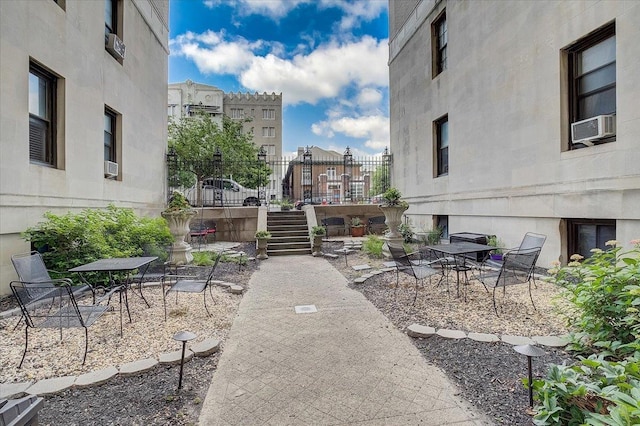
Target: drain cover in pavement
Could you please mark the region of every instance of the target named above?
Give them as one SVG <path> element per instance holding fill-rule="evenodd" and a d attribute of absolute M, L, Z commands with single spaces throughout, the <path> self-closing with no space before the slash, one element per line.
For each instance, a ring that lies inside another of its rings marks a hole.
<path fill-rule="evenodd" d="M 298 305 L 300 306 L 295 306 L 295 312 L 299 314 L 302 313 L 313 313 L 317 312 L 315 305 Z"/>

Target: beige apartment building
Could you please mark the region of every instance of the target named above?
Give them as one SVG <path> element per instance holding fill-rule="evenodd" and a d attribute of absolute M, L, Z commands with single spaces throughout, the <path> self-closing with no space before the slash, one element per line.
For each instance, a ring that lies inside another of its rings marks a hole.
<path fill-rule="evenodd" d="M 194 82 L 189 79 L 181 83 L 170 83 L 168 86 L 168 115 L 169 119 L 179 119 L 183 117 L 192 117 L 198 114 L 203 113 L 210 115 L 219 126 L 222 126 L 223 108 L 223 100 L 224 92 L 215 86 L 206 85 Z"/>
<path fill-rule="evenodd" d="M 282 185 L 283 171 L 281 166 L 282 150 L 282 94 L 252 93 L 231 93 L 224 93 L 223 106 L 224 112 L 229 118 L 239 120 L 252 119 L 243 123 L 244 132 L 253 132 L 253 143 L 259 147 L 263 147 L 266 154 L 266 160 L 270 165 L 273 172 L 266 192 L 276 199 L 280 199 L 282 195 Z"/>
<path fill-rule="evenodd" d="M 573 253 L 589 254 L 589 249 L 615 238 L 628 247 L 630 240 L 640 236 L 640 1 L 413 0 L 389 2 L 390 40 L 389 54 L 391 150 L 393 154 L 393 182 L 410 202 L 408 216 L 415 229 L 445 226 L 449 232 L 477 232 L 497 235 L 509 247 L 517 246 L 527 231 L 548 235 L 537 265 L 546 267 L 555 259 L 565 261 Z"/>
<path fill-rule="evenodd" d="M 168 0 L 30 0 L 26 1 L 0 1 L 0 153 L 0 294 L 10 293 L 9 282 L 16 277 L 10 259 L 13 254 L 29 251 L 30 245 L 20 238 L 20 233 L 43 219 L 43 213 L 49 211 L 59 214 L 86 208 L 102 208 L 111 203 L 123 207 L 131 207 L 141 214 L 156 215 L 163 208 L 166 194 L 166 175 L 167 117 L 166 110 L 168 59 Z"/>

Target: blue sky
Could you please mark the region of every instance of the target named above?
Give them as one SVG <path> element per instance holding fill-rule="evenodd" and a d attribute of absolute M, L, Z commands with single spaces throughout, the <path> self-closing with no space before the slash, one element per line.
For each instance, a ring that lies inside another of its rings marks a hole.
<path fill-rule="evenodd" d="M 170 0 L 170 34 L 169 83 L 175 83 L 187 80 L 215 86 L 226 92 L 274 92 L 283 94 L 283 153 L 293 153 L 298 146 L 313 145 L 342 152 L 348 144 L 356 155 L 378 154 L 389 145 L 388 94 L 388 0 Z"/>

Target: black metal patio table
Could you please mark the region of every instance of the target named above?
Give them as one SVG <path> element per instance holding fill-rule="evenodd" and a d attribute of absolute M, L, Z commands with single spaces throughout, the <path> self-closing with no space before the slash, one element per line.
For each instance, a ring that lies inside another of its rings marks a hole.
<path fill-rule="evenodd" d="M 472 268 L 466 263 L 470 254 L 485 253 L 485 257 L 491 251 L 496 249 L 496 247 L 487 245 L 470 242 L 461 242 L 463 241 L 446 244 L 440 244 L 423 246 L 418 249 L 422 252 L 429 250 L 447 255 L 453 257 L 454 261 L 454 266 L 457 278 L 456 283 L 457 297 L 459 297 L 460 276 L 460 272 L 464 272 L 466 277 L 466 272 Z M 466 300 L 466 290 L 465 292 L 465 302 Z"/>
<path fill-rule="evenodd" d="M 112 258 L 102 259 L 70 269 L 69 272 L 75 272 L 79 273 L 81 279 L 86 283 L 90 285 L 83 273 L 96 272 L 104 272 L 108 273 L 110 286 L 113 287 L 120 285 L 123 289 L 119 292 L 120 298 L 120 310 L 122 310 L 122 298 L 124 293 L 124 301 L 130 323 L 132 322 L 128 303 L 128 288 L 131 287 L 131 271 L 140 270 L 139 287 L 140 296 L 149 308 L 150 305 L 142 293 L 142 281 L 150 263 L 157 259 L 157 256 L 144 257 Z M 118 272 L 122 273 L 126 273 L 126 277 L 122 283 L 116 283 L 113 274 Z M 120 315 L 120 331 L 122 336 L 122 315 Z"/>

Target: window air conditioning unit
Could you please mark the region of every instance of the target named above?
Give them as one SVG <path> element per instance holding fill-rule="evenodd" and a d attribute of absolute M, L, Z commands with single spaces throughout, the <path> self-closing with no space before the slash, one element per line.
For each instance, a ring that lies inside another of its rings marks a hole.
<path fill-rule="evenodd" d="M 104 161 L 104 173 L 105 177 L 117 177 L 118 175 L 118 163 L 113 162 L 109 161 Z"/>
<path fill-rule="evenodd" d="M 125 53 L 126 49 L 125 45 L 119 37 L 115 34 L 111 32 L 108 37 L 106 48 L 109 52 L 117 58 L 124 59 L 125 57 Z"/>
<path fill-rule="evenodd" d="M 572 142 L 575 143 L 581 143 L 589 146 L 593 145 L 593 141 L 615 135 L 616 129 L 615 115 L 601 115 L 577 122 L 571 124 Z"/>

